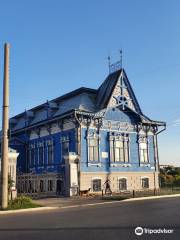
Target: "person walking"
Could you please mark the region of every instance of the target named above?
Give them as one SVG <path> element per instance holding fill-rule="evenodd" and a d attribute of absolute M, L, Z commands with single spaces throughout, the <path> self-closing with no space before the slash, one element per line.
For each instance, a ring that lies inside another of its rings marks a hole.
<path fill-rule="evenodd" d="M 104 184 L 105 188 L 105 196 L 109 191 L 110 195 L 112 195 L 111 186 L 110 188 L 110 183 L 111 183 L 109 179 L 107 178 Z"/>

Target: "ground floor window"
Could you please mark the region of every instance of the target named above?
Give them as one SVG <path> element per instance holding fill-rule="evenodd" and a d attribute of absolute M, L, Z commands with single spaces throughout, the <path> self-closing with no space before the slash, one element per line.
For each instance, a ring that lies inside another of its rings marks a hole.
<path fill-rule="evenodd" d="M 53 181 L 54 180 L 48 180 L 48 191 L 53 191 L 54 186 Z"/>
<path fill-rule="evenodd" d="M 44 186 L 44 181 L 42 180 L 40 180 L 40 192 L 44 192 L 45 191 Z"/>
<path fill-rule="evenodd" d="M 93 187 L 92 185 L 93 191 L 94 192 L 102 191 L 101 190 L 101 179 L 94 179 L 92 183 Z"/>
<path fill-rule="evenodd" d="M 142 188 L 149 188 L 149 178 L 142 178 L 141 180 L 142 184 Z"/>
<path fill-rule="evenodd" d="M 127 179 L 125 178 L 120 178 L 119 181 L 119 190 L 127 190 Z"/>

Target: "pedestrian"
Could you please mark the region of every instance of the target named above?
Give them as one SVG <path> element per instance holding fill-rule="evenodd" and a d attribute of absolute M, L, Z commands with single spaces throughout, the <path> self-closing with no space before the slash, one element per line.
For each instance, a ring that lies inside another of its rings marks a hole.
<path fill-rule="evenodd" d="M 107 178 L 104 184 L 105 188 L 105 194 L 106 196 L 107 192 L 111 193 L 109 194 L 112 195 L 111 186 L 110 188 L 110 183 L 111 183 L 109 179 Z"/>

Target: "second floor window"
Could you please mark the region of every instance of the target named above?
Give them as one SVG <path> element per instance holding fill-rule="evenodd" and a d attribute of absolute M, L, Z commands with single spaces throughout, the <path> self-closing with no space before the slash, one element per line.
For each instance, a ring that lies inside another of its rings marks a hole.
<path fill-rule="evenodd" d="M 61 158 L 63 162 L 65 162 L 65 158 L 69 153 L 69 149 L 70 145 L 69 142 L 70 144 L 69 139 L 64 139 L 66 140 L 61 141 Z"/>
<path fill-rule="evenodd" d="M 35 147 L 33 146 L 34 147 L 30 147 L 29 152 L 29 165 L 30 167 L 34 167 L 35 165 Z"/>
<path fill-rule="evenodd" d="M 129 162 L 129 140 L 127 136 L 119 135 L 121 136 L 111 136 L 110 139 L 110 158 L 112 162 Z"/>
<path fill-rule="evenodd" d="M 44 164 L 44 147 L 41 143 L 41 145 L 39 145 L 38 150 L 38 160 L 39 166 L 43 166 Z"/>
<path fill-rule="evenodd" d="M 46 142 L 47 148 L 47 163 L 48 165 L 52 165 L 54 161 L 54 148 L 53 141 L 48 141 Z"/>
<path fill-rule="evenodd" d="M 140 137 L 139 140 L 139 150 L 140 162 L 143 163 L 147 163 L 148 161 L 148 147 L 147 138 L 145 137 Z"/>
<path fill-rule="evenodd" d="M 98 149 L 98 138 L 94 137 L 90 137 L 89 139 L 88 137 L 88 160 L 91 161 L 98 161 L 99 156 Z"/>

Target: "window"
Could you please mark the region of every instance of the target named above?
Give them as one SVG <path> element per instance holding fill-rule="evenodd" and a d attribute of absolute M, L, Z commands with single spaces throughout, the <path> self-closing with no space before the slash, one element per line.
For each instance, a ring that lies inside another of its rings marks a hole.
<path fill-rule="evenodd" d="M 149 178 L 143 178 L 141 179 L 142 183 L 142 188 L 149 188 Z"/>
<path fill-rule="evenodd" d="M 62 152 L 62 159 L 65 160 L 65 155 L 66 157 L 69 153 L 69 140 L 67 141 L 63 141 L 62 144 L 62 150 L 61 148 Z"/>
<path fill-rule="evenodd" d="M 127 179 L 125 178 L 120 178 L 119 181 L 119 190 L 127 190 Z"/>
<path fill-rule="evenodd" d="M 98 139 L 96 138 L 89 138 L 88 141 L 88 151 L 89 161 L 98 161 L 98 154 L 99 156 L 98 151 Z"/>
<path fill-rule="evenodd" d="M 29 151 L 29 165 L 30 167 L 34 167 L 35 165 L 35 148 L 33 147 L 31 147 Z"/>
<path fill-rule="evenodd" d="M 40 192 L 44 192 L 45 191 L 44 186 L 44 181 L 42 180 L 40 180 Z"/>
<path fill-rule="evenodd" d="M 54 149 L 53 142 L 51 141 L 47 141 L 47 159 L 48 165 L 52 165 L 54 160 Z"/>
<path fill-rule="evenodd" d="M 39 166 L 43 166 L 44 164 L 44 148 L 43 144 L 40 144 L 38 147 L 38 156 Z"/>
<path fill-rule="evenodd" d="M 110 158 L 112 162 L 129 162 L 129 138 L 127 136 L 123 135 L 116 135 L 114 136 L 110 136 Z"/>
<path fill-rule="evenodd" d="M 148 153 L 147 138 L 145 137 L 140 137 L 139 140 L 139 148 L 140 162 L 143 163 L 147 163 L 148 161 Z"/>
<path fill-rule="evenodd" d="M 115 149 L 115 161 L 118 162 L 124 162 L 124 153 L 123 142 L 121 141 L 115 141 L 114 145 Z"/>
<path fill-rule="evenodd" d="M 53 180 L 48 180 L 48 191 L 53 191 L 54 185 L 53 187 L 54 183 L 53 185 Z"/>
<path fill-rule="evenodd" d="M 101 179 L 94 179 L 92 185 L 93 183 L 92 189 L 93 187 L 93 192 L 96 192 L 101 191 Z"/>

